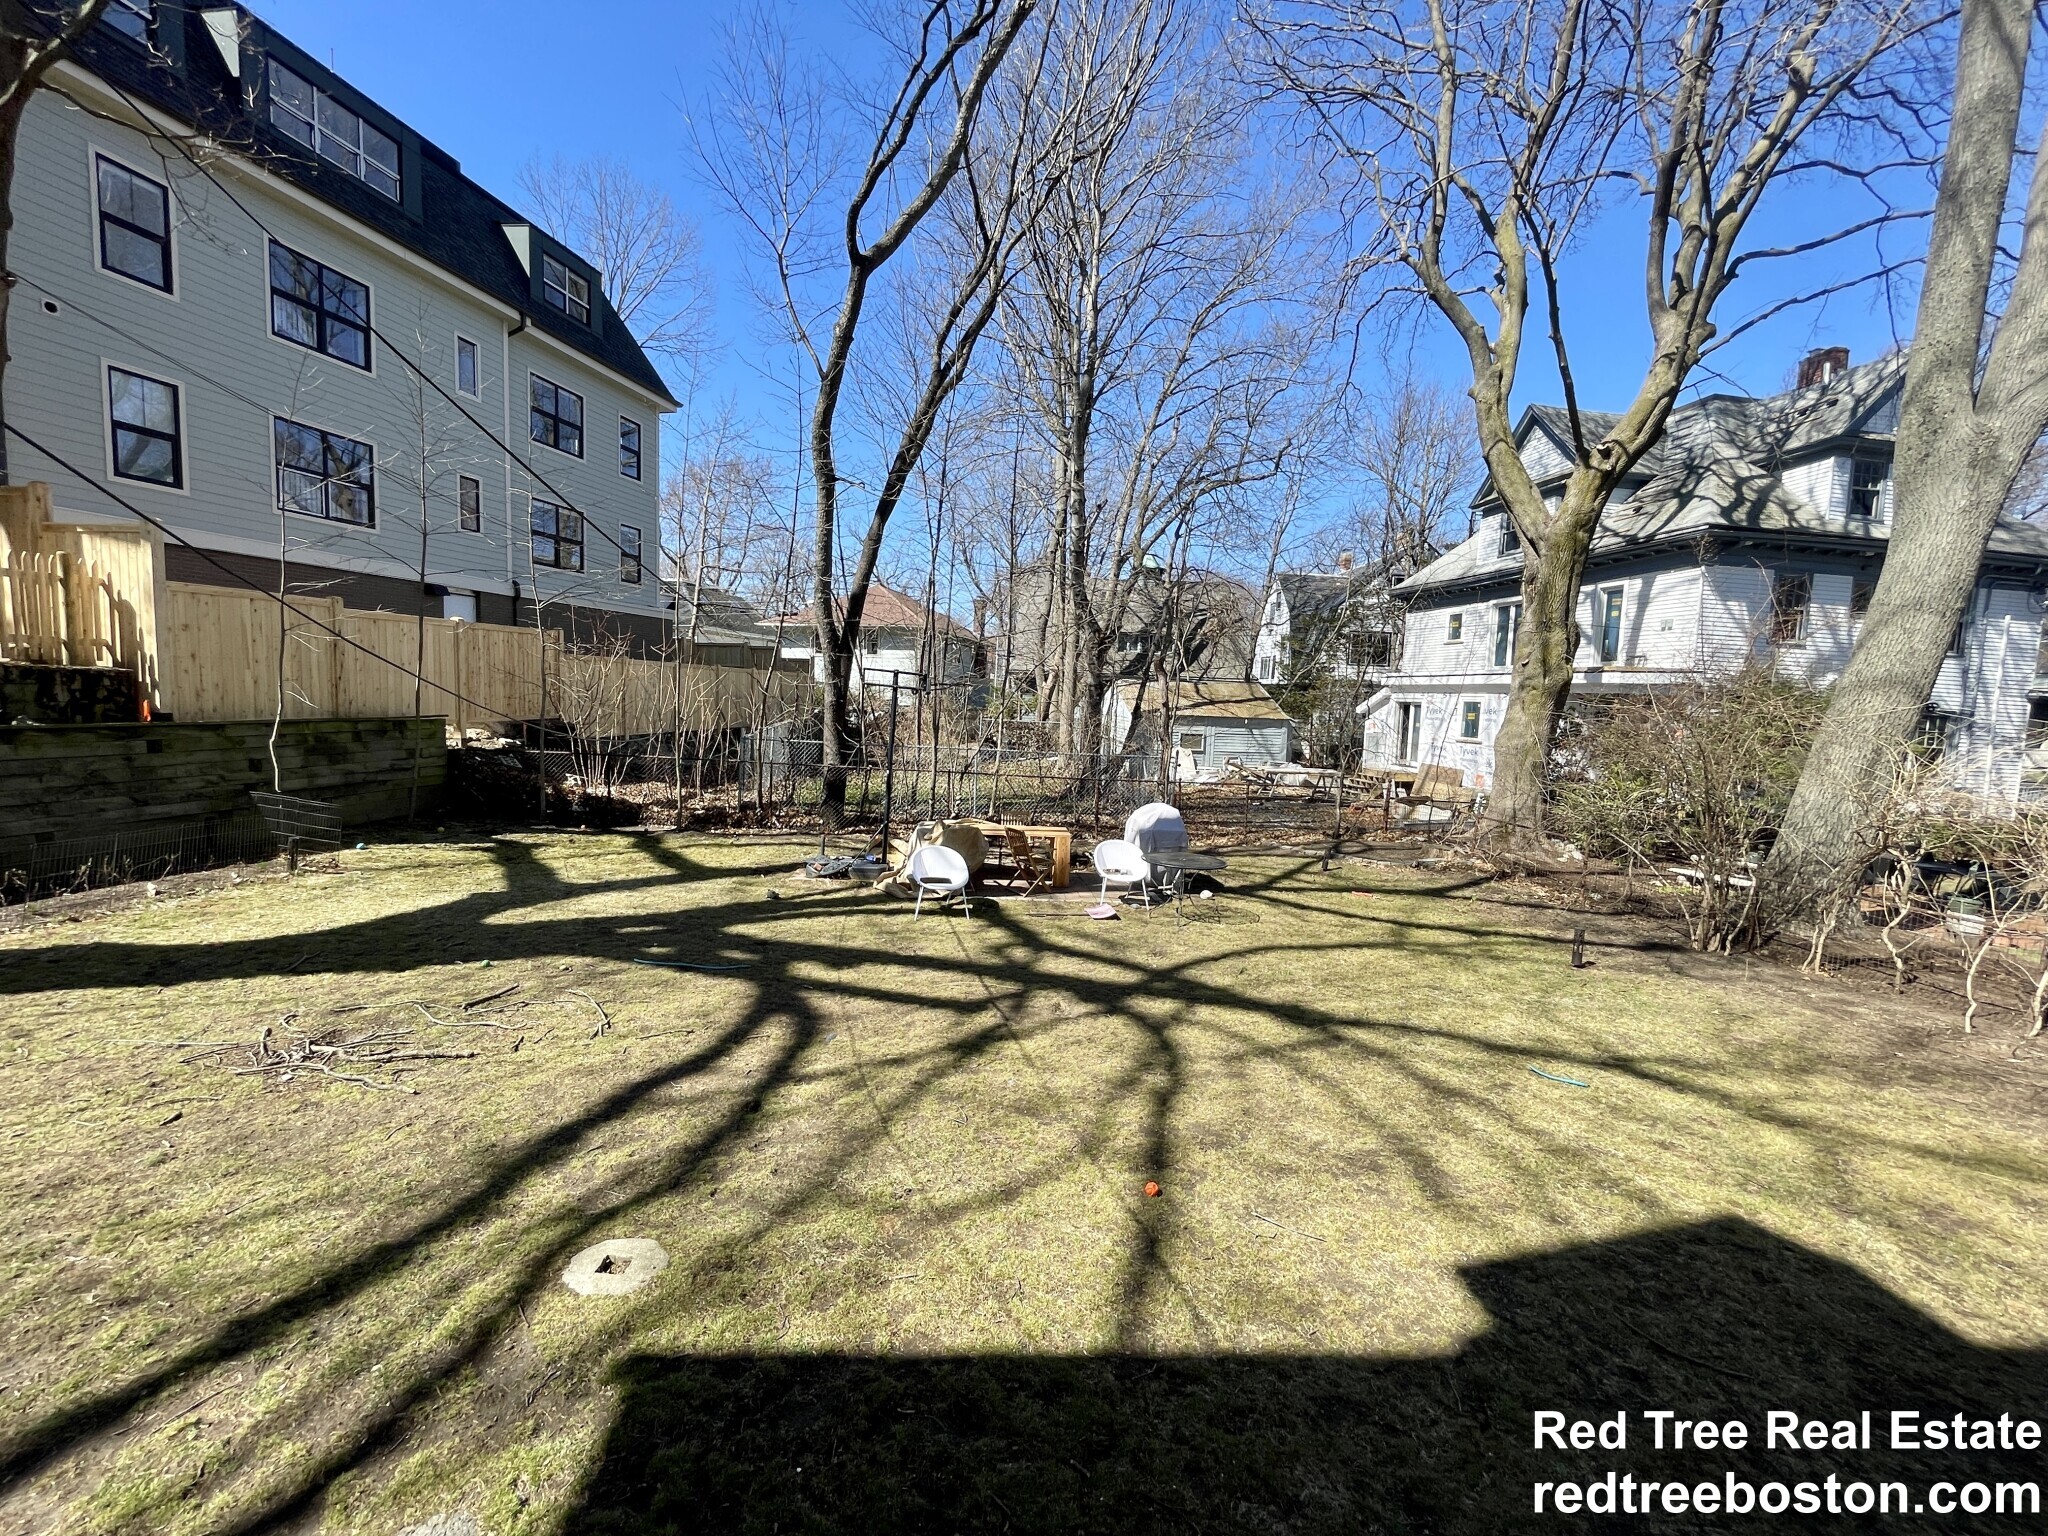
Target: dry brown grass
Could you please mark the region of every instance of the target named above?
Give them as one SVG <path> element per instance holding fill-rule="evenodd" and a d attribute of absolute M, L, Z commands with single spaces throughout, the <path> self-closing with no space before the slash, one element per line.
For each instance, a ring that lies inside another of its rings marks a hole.
<path fill-rule="evenodd" d="M 1596 918 L 1592 968 L 1565 965 L 1567 916 L 1452 875 L 1238 857 L 1209 923 L 1160 911 L 1092 925 L 1064 906 L 1012 904 L 912 923 L 907 904 L 788 879 L 802 845 L 534 834 L 350 852 L 334 868 L 0 938 L 1 1529 L 236 1531 L 287 1523 L 385 1534 L 442 1509 L 471 1509 L 497 1536 L 560 1529 L 1475 1529 L 1518 1504 L 1528 1409 L 1574 1392 L 1605 1406 L 1778 1407 L 1758 1394 L 1810 1392 L 1814 1412 L 1884 1379 L 2031 1391 L 2048 1325 L 2040 1059 L 1959 1039 L 1877 989 L 1683 954 Z M 296 1010 L 301 1026 L 374 1019 L 477 1058 L 412 1062 L 415 1095 L 231 1073 L 139 1041 L 247 1039 Z M 674 1260 L 653 1288 L 625 1301 L 580 1300 L 554 1281 L 569 1252 L 610 1235 L 655 1236 Z M 524 1010 L 475 1009 L 513 1029 L 439 1028 L 420 1018 L 516 982 Z M 738 966 L 684 972 L 635 958 Z"/>

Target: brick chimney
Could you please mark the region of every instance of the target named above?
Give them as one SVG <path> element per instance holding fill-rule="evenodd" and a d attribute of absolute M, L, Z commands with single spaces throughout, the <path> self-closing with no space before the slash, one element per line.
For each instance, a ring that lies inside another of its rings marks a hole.
<path fill-rule="evenodd" d="M 1849 353 L 1847 347 L 1835 346 L 1812 351 L 1800 361 L 1797 378 L 1797 388 L 1829 382 L 1846 372 L 1849 366 Z"/>

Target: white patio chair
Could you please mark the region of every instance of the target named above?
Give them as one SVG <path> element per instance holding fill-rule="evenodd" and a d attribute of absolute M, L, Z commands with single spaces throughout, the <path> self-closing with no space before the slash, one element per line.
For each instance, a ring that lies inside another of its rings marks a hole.
<path fill-rule="evenodd" d="M 1142 897 L 1147 895 L 1147 886 L 1152 874 L 1150 867 L 1135 844 L 1121 839 L 1112 839 L 1096 844 L 1091 857 L 1093 867 L 1102 880 L 1102 895 L 1105 901 L 1112 883 L 1127 888 L 1136 887 Z"/>
<path fill-rule="evenodd" d="M 919 848 L 912 854 L 908 867 L 908 878 L 916 893 L 913 917 L 920 915 L 923 896 L 930 892 L 942 899 L 957 894 L 961 896 L 964 910 L 971 913 L 971 901 L 965 894 L 969 879 L 969 870 L 965 859 L 953 849 L 934 843 Z"/>

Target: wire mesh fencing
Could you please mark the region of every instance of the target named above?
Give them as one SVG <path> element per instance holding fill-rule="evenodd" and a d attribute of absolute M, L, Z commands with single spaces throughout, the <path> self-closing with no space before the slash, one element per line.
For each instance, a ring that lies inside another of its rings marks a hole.
<path fill-rule="evenodd" d="M 87 837 L 0 846 L 0 905 L 9 905 L 109 886 L 270 859 L 277 855 L 277 838 L 253 802 L 246 810 L 166 824 L 111 828 Z"/>

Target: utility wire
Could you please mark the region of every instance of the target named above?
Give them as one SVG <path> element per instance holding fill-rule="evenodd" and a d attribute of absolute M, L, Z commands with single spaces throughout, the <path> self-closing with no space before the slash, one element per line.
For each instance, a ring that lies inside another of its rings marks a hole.
<path fill-rule="evenodd" d="M 584 512 L 522 456 L 480 420 L 378 329 L 373 320 L 366 316 L 366 328 L 416 376 L 455 409 L 566 509 L 578 515 L 587 529 L 595 527 Z M 186 147 L 180 135 L 162 134 L 194 169 L 234 204 L 269 240 L 285 245 L 275 232 Z M 150 115 L 114 81 L 104 81 L 147 124 Z M 623 556 L 627 553 L 622 545 L 602 528 L 595 528 L 601 538 Z M 502 381 L 509 394 L 510 378 Z M 522 322 L 529 318 L 520 311 Z"/>

